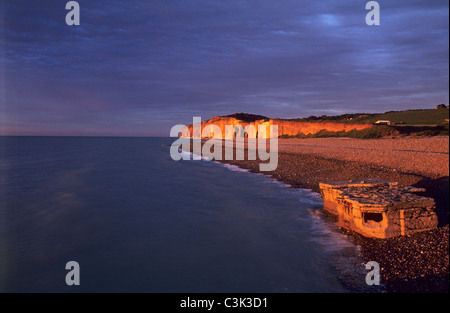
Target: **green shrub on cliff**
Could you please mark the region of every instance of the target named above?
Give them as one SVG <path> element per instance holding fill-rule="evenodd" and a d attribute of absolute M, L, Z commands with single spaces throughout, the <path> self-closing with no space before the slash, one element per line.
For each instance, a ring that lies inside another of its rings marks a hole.
<path fill-rule="evenodd" d="M 253 114 L 245 113 L 235 113 L 233 114 L 232 114 L 224 116 L 225 117 L 230 117 L 249 123 L 254 122 L 258 120 L 267 120 L 271 119 L 265 116 Z"/>
<path fill-rule="evenodd" d="M 375 125 L 371 127 L 366 129 L 360 130 L 351 130 L 343 136 L 347 137 L 363 139 L 370 139 L 381 138 L 399 134 L 398 133 L 398 131 L 394 128 L 390 126 L 386 125 Z"/>

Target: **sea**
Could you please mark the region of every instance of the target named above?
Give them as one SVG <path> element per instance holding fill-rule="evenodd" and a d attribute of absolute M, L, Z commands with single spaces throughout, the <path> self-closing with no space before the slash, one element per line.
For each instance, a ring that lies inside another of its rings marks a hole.
<path fill-rule="evenodd" d="M 344 281 L 350 276 L 364 283 L 365 276 L 344 266 L 358 246 L 323 215 L 320 195 L 304 189 L 293 188 L 266 175 L 252 173 L 238 167 L 207 160 L 172 160 L 169 150 L 174 138 L 88 137 L 0 137 L 0 292 L 117 292 L 184 293 L 340 293 L 352 291 Z M 74 260 L 79 267 L 67 267 Z M 75 273 L 79 279 L 76 285 L 73 280 Z"/>

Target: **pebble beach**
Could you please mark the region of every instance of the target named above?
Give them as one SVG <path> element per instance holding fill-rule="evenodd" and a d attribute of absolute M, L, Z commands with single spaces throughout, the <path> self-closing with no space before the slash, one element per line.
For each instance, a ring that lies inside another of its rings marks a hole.
<path fill-rule="evenodd" d="M 341 138 L 280 139 L 278 143 L 279 157 L 277 170 L 270 172 L 261 172 L 296 188 L 305 188 L 319 193 L 319 182 L 326 182 L 375 177 L 399 182 L 399 184 L 425 188 L 425 195 L 436 200 L 436 210 L 439 220 L 438 229 L 389 239 L 377 239 L 367 238 L 354 233 L 349 233 L 361 248 L 358 256 L 363 262 L 376 261 L 380 264 L 380 272 L 385 291 L 405 293 L 416 292 L 425 293 L 448 292 L 449 286 L 449 137 L 402 137 L 365 140 Z M 258 173 L 260 161 L 233 160 L 225 162 Z"/>

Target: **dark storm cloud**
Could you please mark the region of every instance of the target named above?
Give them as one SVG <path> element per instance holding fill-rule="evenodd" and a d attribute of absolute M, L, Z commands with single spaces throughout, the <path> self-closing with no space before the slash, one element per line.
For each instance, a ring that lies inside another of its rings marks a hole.
<path fill-rule="evenodd" d="M 382 112 L 386 110 L 431 107 L 440 102 L 448 103 L 448 1 L 379 1 L 381 8 L 381 25 L 369 27 L 365 23 L 365 1 L 354 0 L 346 1 L 215 1 L 211 0 L 155 1 L 78 1 L 81 8 L 81 25 L 76 27 L 65 26 L 65 1 L 15 1 L 2 1 L 1 50 L 4 96 L 1 107 L 2 123 L 0 130 L 5 133 L 131 135 L 168 135 L 171 126 L 180 123 L 190 123 L 194 115 L 205 118 L 237 112 L 250 112 L 275 117 L 295 117 L 353 112 Z"/>

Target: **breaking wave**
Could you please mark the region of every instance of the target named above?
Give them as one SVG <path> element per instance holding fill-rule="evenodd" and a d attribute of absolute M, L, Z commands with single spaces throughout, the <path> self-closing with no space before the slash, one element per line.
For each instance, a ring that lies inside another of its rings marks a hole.
<path fill-rule="evenodd" d="M 224 163 L 217 162 L 227 169 L 231 171 L 238 172 L 246 172 L 244 173 L 250 172 L 250 170 L 242 168 L 238 166 Z"/>
<path fill-rule="evenodd" d="M 313 236 L 311 240 L 317 242 L 322 246 L 325 251 L 330 252 L 335 252 L 340 251 L 346 249 L 356 249 L 357 246 L 353 243 L 350 237 L 340 232 L 340 231 L 337 225 L 333 223 L 326 220 L 326 217 L 322 210 L 323 209 L 308 209 L 309 216 L 311 228 L 311 232 Z"/>

